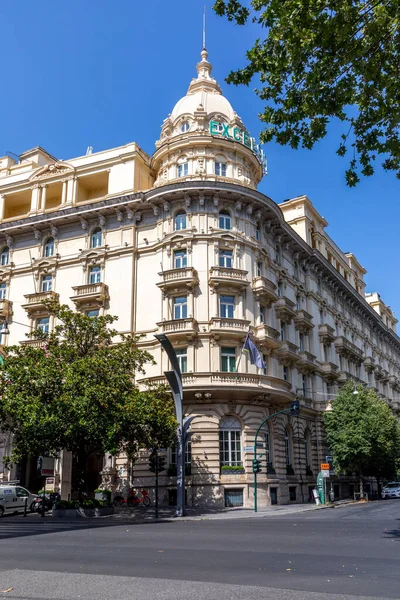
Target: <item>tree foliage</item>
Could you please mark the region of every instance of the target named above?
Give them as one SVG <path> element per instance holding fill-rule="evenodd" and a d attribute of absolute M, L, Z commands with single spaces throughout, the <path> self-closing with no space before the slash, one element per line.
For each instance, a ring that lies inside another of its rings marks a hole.
<path fill-rule="evenodd" d="M 332 410 L 324 415 L 324 422 L 330 451 L 333 455 L 335 466 L 341 472 L 358 472 L 362 476 L 373 476 L 379 479 L 393 477 L 396 472 L 396 463 L 400 456 L 400 429 L 398 420 L 384 400 L 380 399 L 374 391 L 361 386 L 357 388 L 358 394 L 354 394 L 354 383 L 348 382 L 341 390 L 332 402 Z"/>
<path fill-rule="evenodd" d="M 83 474 L 88 455 L 92 453 L 100 455 L 125 451 L 132 457 L 139 447 L 168 446 L 174 443 L 176 438 L 176 423 L 171 395 L 164 386 L 150 387 L 142 391 L 135 385 L 135 377 L 144 371 L 144 364 L 154 362 L 150 354 L 137 348 L 137 340 L 130 336 L 119 336 L 119 340 L 114 343 L 119 333 L 110 327 L 117 318 L 110 316 L 92 318 L 51 302 L 48 306 L 50 312 L 57 320 L 57 325 L 48 336 L 36 330 L 32 338 L 39 341 L 39 348 L 29 344 L 5 348 L 4 364 L 0 366 L 0 429 L 13 433 L 13 461 L 19 461 L 28 454 L 35 456 L 48 452 L 53 455 L 64 449 L 72 451 Z"/>
<path fill-rule="evenodd" d="M 337 152 L 339 156 L 350 155 L 349 167 L 346 172 L 347 185 L 354 186 L 359 180 L 359 173 L 367 177 L 374 173 L 374 160 L 381 154 L 383 169 L 394 171 L 400 179 L 400 86 L 399 81 L 400 59 L 400 0 L 252 0 L 249 8 L 236 0 L 215 0 L 214 11 L 243 26 L 250 18 L 266 31 L 265 38 L 256 40 L 254 45 L 247 53 L 248 64 L 243 68 L 231 73 L 227 79 L 229 83 L 249 85 L 254 75 L 259 75 L 261 86 L 256 92 L 266 105 L 260 118 L 267 126 L 261 134 L 261 142 L 273 141 L 296 148 L 300 146 L 309 149 L 326 135 L 328 123 L 337 118 L 343 125 Z"/>

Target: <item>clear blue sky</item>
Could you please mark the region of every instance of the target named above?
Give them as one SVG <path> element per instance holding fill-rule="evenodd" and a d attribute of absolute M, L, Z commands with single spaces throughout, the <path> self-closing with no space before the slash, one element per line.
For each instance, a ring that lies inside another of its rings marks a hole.
<path fill-rule="evenodd" d="M 156 0 L 148 3 L 135 0 L 70 0 L 66 3 L 22 0 L 0 3 L 0 38 L 2 42 L 0 81 L 0 157 L 8 150 L 18 154 L 38 144 L 61 160 L 84 154 L 89 144 L 97 151 L 135 141 L 151 155 L 163 120 L 171 111 L 176 101 L 185 94 L 191 78 L 196 74 L 195 67 L 201 49 L 203 0 Z M 355 189 L 348 189 L 344 182 L 345 160 L 334 155 L 341 131 L 333 125 L 329 136 L 312 151 L 295 151 L 273 144 L 265 145 L 269 171 L 259 189 L 277 202 L 306 193 L 329 224 L 328 232 L 343 250 L 353 252 L 367 270 L 367 290 L 378 292 L 400 317 L 400 288 L 398 263 L 400 206 L 398 201 L 400 182 L 379 169 L 375 177 L 363 180 Z M 214 15 L 211 2 L 207 2 L 207 45 L 214 76 L 253 136 L 257 136 L 261 126 L 257 116 L 263 106 L 251 88 L 229 86 L 223 81 L 230 70 L 245 65 L 245 50 L 251 46 L 256 34 L 253 24 L 242 29 Z"/>

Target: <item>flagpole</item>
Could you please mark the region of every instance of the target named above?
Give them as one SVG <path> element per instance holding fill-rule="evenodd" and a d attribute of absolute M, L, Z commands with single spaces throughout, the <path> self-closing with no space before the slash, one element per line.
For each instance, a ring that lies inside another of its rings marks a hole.
<path fill-rule="evenodd" d="M 236 366 L 236 372 L 238 376 L 238 371 L 242 356 L 243 352 L 243 349 L 249 336 L 250 332 L 250 329 L 247 333 L 244 343 L 243 343 L 239 358 L 239 359 Z M 238 381 L 238 377 L 236 377 L 236 384 Z"/>

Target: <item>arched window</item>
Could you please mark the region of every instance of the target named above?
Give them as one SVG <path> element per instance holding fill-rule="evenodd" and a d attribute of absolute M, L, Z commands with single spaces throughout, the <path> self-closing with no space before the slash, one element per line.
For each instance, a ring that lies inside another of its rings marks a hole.
<path fill-rule="evenodd" d="M 102 231 L 100 227 L 96 227 L 92 232 L 91 237 L 91 247 L 93 248 L 97 248 L 102 246 L 102 240 L 103 236 L 102 235 Z"/>
<path fill-rule="evenodd" d="M 180 126 L 180 130 L 182 133 L 186 132 L 190 129 L 190 125 L 188 121 L 184 121 Z"/>
<path fill-rule="evenodd" d="M 290 432 L 286 427 L 284 433 L 285 455 L 285 460 L 287 472 L 291 471 L 292 469 L 292 447 L 291 434 Z"/>
<path fill-rule="evenodd" d="M 221 210 L 219 214 L 219 228 L 222 229 L 227 230 L 231 230 L 232 226 L 231 225 L 231 217 L 229 212 L 225 210 Z"/>
<path fill-rule="evenodd" d="M 179 211 L 175 216 L 174 225 L 174 229 L 177 231 L 186 229 L 187 224 L 186 221 L 186 215 L 185 211 Z"/>
<path fill-rule="evenodd" d="M 53 236 L 52 238 L 51 236 L 50 238 L 48 238 L 44 245 L 44 256 L 47 257 L 52 257 L 54 254 L 55 245 Z"/>
<path fill-rule="evenodd" d="M 10 247 L 6 246 L 2 249 L 0 257 L 0 262 L 1 266 L 3 266 L 8 265 L 9 261 L 9 248 Z"/>
<path fill-rule="evenodd" d="M 220 463 L 221 467 L 226 466 L 242 466 L 241 455 L 241 425 L 238 419 L 232 416 L 226 416 L 221 419 L 220 424 L 219 438 L 220 446 Z"/>

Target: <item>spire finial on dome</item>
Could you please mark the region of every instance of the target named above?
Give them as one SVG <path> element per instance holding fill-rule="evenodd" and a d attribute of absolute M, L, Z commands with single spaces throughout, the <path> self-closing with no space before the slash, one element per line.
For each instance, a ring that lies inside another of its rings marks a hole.
<path fill-rule="evenodd" d="M 202 50 L 206 50 L 206 6 L 204 6 L 203 15 L 203 41 Z"/>

